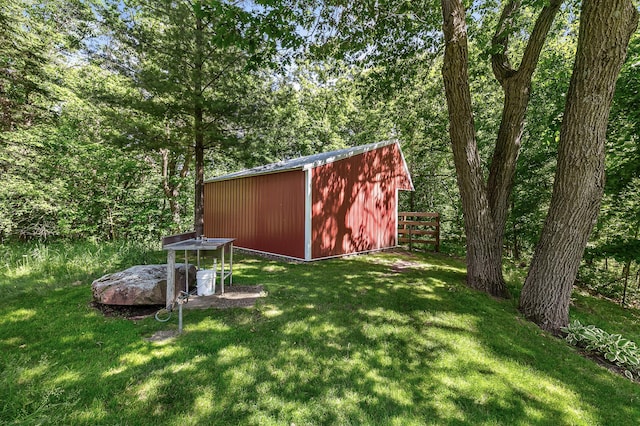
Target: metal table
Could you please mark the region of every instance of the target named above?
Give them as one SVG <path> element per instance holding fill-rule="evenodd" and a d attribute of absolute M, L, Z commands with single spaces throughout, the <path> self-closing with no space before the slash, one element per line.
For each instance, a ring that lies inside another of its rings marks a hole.
<path fill-rule="evenodd" d="M 185 254 L 186 272 L 186 284 L 188 287 L 188 266 L 187 255 L 188 251 L 197 251 L 198 266 L 199 268 L 200 255 L 200 251 L 217 251 L 220 259 L 220 283 L 221 293 L 224 294 L 224 285 L 226 278 L 229 278 L 229 285 L 232 285 L 233 257 L 233 246 L 234 238 L 205 238 L 203 237 L 184 240 L 164 245 L 163 250 L 168 250 L 167 259 L 167 278 L 166 301 L 166 308 L 170 311 L 176 298 L 175 291 L 175 267 L 176 251 L 184 250 Z M 229 269 L 225 272 L 225 251 L 229 250 Z M 218 273 L 214 261 L 214 270 Z"/>

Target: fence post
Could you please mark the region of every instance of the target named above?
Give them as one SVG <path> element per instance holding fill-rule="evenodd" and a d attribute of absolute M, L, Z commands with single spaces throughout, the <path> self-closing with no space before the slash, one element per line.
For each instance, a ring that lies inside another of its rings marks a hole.
<path fill-rule="evenodd" d="M 436 240 L 435 251 L 438 252 L 440 251 L 440 216 L 439 213 L 436 217 Z"/>
<path fill-rule="evenodd" d="M 409 251 L 411 251 L 413 250 L 412 245 L 413 247 L 412 236 L 413 225 L 409 224 L 408 227 L 409 231 L 408 236 L 409 234 Z M 412 220 L 413 218 L 413 216 L 406 216 L 407 219 L 404 220 Z M 405 226 L 407 226 L 406 224 Z"/>

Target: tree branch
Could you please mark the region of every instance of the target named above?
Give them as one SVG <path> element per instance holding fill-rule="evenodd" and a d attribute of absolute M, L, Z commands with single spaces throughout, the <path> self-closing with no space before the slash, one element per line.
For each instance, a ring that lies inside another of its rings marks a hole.
<path fill-rule="evenodd" d="M 504 86 L 505 81 L 517 74 L 524 81 L 530 81 L 533 73 L 536 68 L 542 48 L 555 17 L 562 3 L 562 0 L 550 0 L 549 4 L 543 8 L 535 22 L 533 30 L 529 38 L 521 63 L 517 70 L 514 70 L 511 65 L 507 54 L 509 38 L 514 16 L 521 7 L 521 0 L 511 0 L 505 7 L 502 13 L 494 36 L 492 40 L 492 69 L 497 80 Z"/>
<path fill-rule="evenodd" d="M 497 80 L 502 84 L 508 77 L 512 76 L 515 72 L 511 65 L 507 54 L 509 37 L 513 23 L 513 16 L 519 9 L 521 5 L 521 0 L 511 0 L 504 8 L 500 17 L 499 22 L 492 40 L 492 69 Z"/>
<path fill-rule="evenodd" d="M 199 95 L 202 95 L 213 83 L 217 81 L 234 65 L 241 59 L 238 57 L 234 57 L 231 61 L 224 66 L 220 71 L 212 75 L 212 78 L 205 83 L 200 91 Z"/>
<path fill-rule="evenodd" d="M 541 51 L 549 31 L 557 13 L 562 3 L 562 0 L 551 0 L 548 5 L 543 8 L 538 17 L 524 52 L 523 58 L 517 72 L 522 75 L 525 80 L 530 80 L 533 73 L 537 65 Z"/>

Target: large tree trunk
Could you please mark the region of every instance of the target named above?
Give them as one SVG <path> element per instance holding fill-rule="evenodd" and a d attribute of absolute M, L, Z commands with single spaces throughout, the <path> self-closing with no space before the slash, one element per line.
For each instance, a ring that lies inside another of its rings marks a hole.
<path fill-rule="evenodd" d="M 504 101 L 501 120 L 488 179 L 488 196 L 495 228 L 495 246 L 503 247 L 504 232 L 508 215 L 509 199 L 511 195 L 525 121 L 525 116 L 530 97 L 531 83 L 545 40 L 563 0 L 552 0 L 542 10 L 536 21 L 518 69 L 512 69 L 507 56 L 508 36 L 511 30 L 513 17 L 518 11 L 521 5 L 519 0 L 508 2 L 503 10 L 492 43 L 495 52 L 492 56 L 492 67 L 496 78 L 500 83 L 504 91 Z"/>
<path fill-rule="evenodd" d="M 561 0 L 552 0 L 549 5 L 543 8 L 536 21 L 518 69 L 513 69 L 506 54 L 513 18 L 522 4 L 519 0 L 509 1 L 503 10 L 492 42 L 495 52 L 492 56 L 492 65 L 496 79 L 501 83 L 505 94 L 501 124 L 497 138 L 487 186 L 485 186 L 476 141 L 467 72 L 468 66 L 468 51 L 464 8 L 460 0 L 442 0 L 444 32 L 446 42 L 443 72 L 450 122 L 450 134 L 464 214 L 467 243 L 467 281 L 470 286 L 500 297 L 508 296 L 502 273 L 502 254 L 506 221 L 527 106 L 529 101 L 531 81 L 546 37 L 561 4 Z"/>
<path fill-rule="evenodd" d="M 467 264 L 467 284 L 471 287 L 499 297 L 507 297 L 508 293 L 502 274 L 501 255 L 502 247 L 496 246 L 494 236 L 496 232 L 492 218 L 477 147 L 468 77 L 468 50 L 464 8 L 460 0 L 442 0 L 443 26 L 446 44 L 442 71 L 449 113 L 451 142 L 458 183 L 463 207 L 467 248 L 466 260 Z"/>
<path fill-rule="evenodd" d="M 521 294 L 520 308 L 524 315 L 544 329 L 555 333 L 568 324 L 569 305 L 572 288 L 587 241 L 598 214 L 604 185 L 605 136 L 611 102 L 617 77 L 625 58 L 628 42 L 637 25 L 639 14 L 630 0 L 583 0 L 578 47 L 561 129 L 557 169 L 550 209 Z"/>

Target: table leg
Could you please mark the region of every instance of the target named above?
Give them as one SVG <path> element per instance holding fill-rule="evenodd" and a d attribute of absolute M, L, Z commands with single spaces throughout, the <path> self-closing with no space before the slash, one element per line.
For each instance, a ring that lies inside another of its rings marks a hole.
<path fill-rule="evenodd" d="M 166 308 L 169 310 L 172 306 L 175 299 L 175 250 L 169 250 L 167 256 L 167 281 L 166 296 Z"/>
<path fill-rule="evenodd" d="M 229 285 L 231 286 L 233 283 L 233 243 L 230 243 L 230 281 Z"/>
<path fill-rule="evenodd" d="M 224 262 L 224 257 L 225 249 L 224 244 L 221 249 L 221 273 L 220 277 L 221 287 L 221 294 L 224 294 L 224 275 L 225 271 Z"/>
<path fill-rule="evenodd" d="M 189 290 L 189 267 L 187 254 L 187 250 L 184 251 L 185 257 L 185 290 L 188 294 Z"/>

